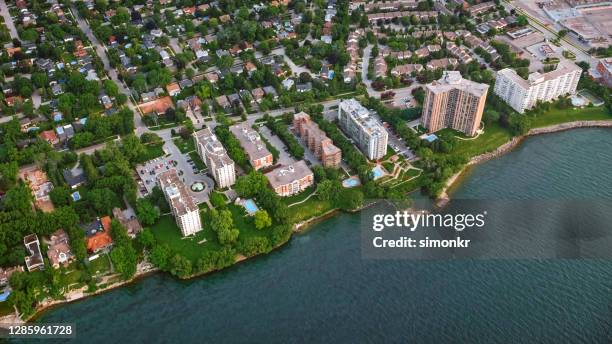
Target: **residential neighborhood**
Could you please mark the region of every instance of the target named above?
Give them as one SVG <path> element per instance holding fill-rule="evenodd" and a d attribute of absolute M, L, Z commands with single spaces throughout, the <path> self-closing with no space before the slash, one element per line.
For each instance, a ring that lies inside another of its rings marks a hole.
<path fill-rule="evenodd" d="M 601 120 L 612 112 L 612 53 L 600 14 L 610 11 L 595 4 L 587 11 L 573 1 L 521 7 L 526 1 L 431 0 L 365 1 L 340 0 L 208 1 L 139 0 L 135 1 L 9 1 L 1 7 L 0 46 L 0 317 L 13 315 L 25 321 L 50 304 L 98 293 L 158 270 L 184 279 L 212 272 L 280 247 L 304 224 L 340 211 L 359 211 L 371 200 L 390 199 L 407 209 L 413 191 L 435 200 L 446 195 L 447 181 L 478 155 L 492 152 L 511 138 L 525 136 L 530 129 L 563 123 L 573 120 Z"/>

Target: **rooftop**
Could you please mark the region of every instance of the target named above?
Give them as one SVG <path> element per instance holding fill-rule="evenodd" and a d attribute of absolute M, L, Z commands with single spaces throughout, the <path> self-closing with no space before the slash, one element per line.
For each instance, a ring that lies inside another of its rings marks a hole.
<path fill-rule="evenodd" d="M 370 115 L 370 111 L 361 105 L 357 100 L 354 99 L 342 100 L 339 106 L 348 113 L 353 120 L 357 123 L 368 133 L 373 136 L 381 135 L 386 132 L 386 131 L 380 122 L 376 119 Z"/>
<path fill-rule="evenodd" d="M 581 70 L 581 68 L 572 62 L 567 60 L 561 60 L 558 64 L 556 69 L 552 71 L 543 74 L 539 73 L 531 73 L 528 78 L 528 80 L 524 79 L 517 74 L 515 70 L 508 68 L 503 69 L 497 72 L 498 74 L 503 75 L 511 80 L 515 83 L 520 85 L 524 88 L 528 88 L 533 85 L 541 83 L 546 81 L 555 79 L 567 73 Z"/>
<path fill-rule="evenodd" d="M 474 95 L 480 97 L 486 94 L 489 87 L 489 85 L 476 82 L 462 78 L 462 77 L 459 71 L 444 71 L 442 78 L 427 85 L 428 90 L 435 93 L 442 93 L 447 92 L 453 89 L 457 89 Z"/>
<path fill-rule="evenodd" d="M 258 132 L 251 128 L 245 123 L 242 123 L 231 126 L 230 129 L 234 136 L 239 140 L 242 147 L 247 153 L 251 160 L 257 160 L 265 157 L 271 155 L 263 141 L 262 141 Z"/>
<path fill-rule="evenodd" d="M 205 128 L 193 134 L 197 143 L 202 146 L 203 146 L 205 150 L 206 158 L 213 160 L 216 166 L 220 166 L 233 165 L 233 161 L 231 159 L 228 155 L 225 149 L 217 138 L 211 131 L 209 128 Z"/>
<path fill-rule="evenodd" d="M 189 193 L 184 183 L 180 179 L 177 173 L 176 169 L 170 169 L 158 175 L 158 178 L 161 188 L 167 196 L 170 201 L 170 205 L 178 216 L 181 216 L 189 212 L 198 211 L 198 208 Z"/>
<path fill-rule="evenodd" d="M 302 160 L 299 161 L 287 166 L 283 166 L 279 167 L 272 171 L 265 174 L 271 186 L 274 188 L 292 183 L 305 177 L 313 174 L 304 161 Z"/>

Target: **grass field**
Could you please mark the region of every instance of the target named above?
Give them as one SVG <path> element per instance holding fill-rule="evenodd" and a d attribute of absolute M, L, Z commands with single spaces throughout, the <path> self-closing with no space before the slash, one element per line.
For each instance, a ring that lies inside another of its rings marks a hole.
<path fill-rule="evenodd" d="M 292 223 L 296 223 L 310 218 L 316 216 L 321 215 L 326 212 L 333 209 L 333 207 L 330 201 L 321 201 L 314 196 L 305 202 L 295 206 L 288 208 L 289 220 Z"/>
<path fill-rule="evenodd" d="M 607 120 L 612 119 L 612 116 L 606 113 L 606 109 L 602 107 L 587 107 L 579 109 L 562 109 L 552 108 L 544 114 L 532 118 L 532 127 L 534 128 L 548 126 L 567 122 L 585 120 Z"/>
<path fill-rule="evenodd" d="M 286 197 L 281 198 L 284 203 L 288 205 L 304 200 L 316 190 L 315 186 L 310 186 L 303 191 L 298 194 Z"/>
<path fill-rule="evenodd" d="M 163 143 L 159 144 L 147 144 L 145 145 L 146 151 L 146 156 L 142 157 L 142 161 L 146 161 L 151 160 L 164 155 L 165 153 L 163 149 Z"/>
<path fill-rule="evenodd" d="M 172 251 L 177 252 L 193 262 L 196 262 L 206 250 L 217 250 L 221 248 L 217 241 L 215 235 L 205 221 L 203 221 L 205 229 L 193 236 L 184 239 L 180 230 L 176 224 L 174 218 L 168 214 L 160 218 L 156 224 L 151 227 L 152 232 L 159 243 L 166 244 L 170 247 Z M 206 242 L 199 244 L 204 238 Z"/>
<path fill-rule="evenodd" d="M 184 154 L 193 151 L 195 151 L 195 144 L 194 139 L 190 137 L 190 138 L 186 140 L 180 137 L 178 137 L 173 139 L 174 144 L 179 148 L 180 152 Z"/>
<path fill-rule="evenodd" d="M 477 138 L 473 140 L 458 140 L 455 148 L 452 154 L 457 154 L 465 156 L 469 158 L 477 155 L 495 150 L 498 147 L 511 139 L 511 135 L 508 131 L 497 124 L 493 124 L 485 128 L 485 132 Z"/>

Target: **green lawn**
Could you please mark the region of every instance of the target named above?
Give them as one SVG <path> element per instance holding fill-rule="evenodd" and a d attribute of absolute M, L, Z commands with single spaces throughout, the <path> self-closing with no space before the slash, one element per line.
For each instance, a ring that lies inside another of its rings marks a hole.
<path fill-rule="evenodd" d="M 174 218 L 170 215 L 165 215 L 160 218 L 156 224 L 151 227 L 152 232 L 159 243 L 168 245 L 172 251 L 179 253 L 194 263 L 199 259 L 206 250 L 217 250 L 221 248 L 218 243 L 214 233 L 203 219 L 204 230 L 194 235 L 184 239 L 180 230 L 176 224 Z M 197 243 L 204 239 L 208 240 L 204 243 L 199 244 Z"/>
<path fill-rule="evenodd" d="M 193 151 L 189 153 L 189 156 L 193 161 L 195 165 L 198 170 L 202 170 L 206 169 L 206 166 L 196 151 Z"/>
<path fill-rule="evenodd" d="M 493 124 L 485 127 L 485 132 L 477 138 L 473 140 L 461 140 L 457 139 L 457 144 L 452 154 L 458 154 L 463 155 L 469 158 L 481 154 L 495 150 L 498 147 L 511 139 L 511 135 L 508 131 L 497 124 Z"/>
<path fill-rule="evenodd" d="M 94 260 L 89 263 L 89 268 L 92 274 L 100 273 L 108 271 L 110 271 L 110 259 L 107 254 L 103 254 L 98 257 L 98 258 Z"/>
<path fill-rule="evenodd" d="M 190 137 L 190 138 L 186 139 L 186 140 L 181 137 L 178 137 L 173 139 L 174 144 L 179 148 L 180 152 L 184 154 L 193 151 L 196 149 L 194 139 Z"/>
<path fill-rule="evenodd" d="M 608 120 L 612 119 L 612 116 L 606 113 L 606 109 L 603 107 L 587 107 L 580 109 L 563 109 L 553 108 L 544 114 L 532 118 L 532 127 L 534 128 L 548 126 L 566 122 L 585 120 Z"/>
<path fill-rule="evenodd" d="M 159 144 L 146 144 L 145 146 L 146 150 L 146 154 L 143 158 L 142 156 L 142 162 L 147 161 L 163 156 L 165 153 L 163 149 L 163 143 Z"/>
<path fill-rule="evenodd" d="M 315 186 L 311 186 L 307 188 L 302 192 L 298 194 L 286 197 L 281 198 L 285 204 L 290 205 L 297 202 L 301 201 L 305 199 L 316 190 Z"/>
<path fill-rule="evenodd" d="M 296 223 L 308 219 L 312 217 L 321 215 L 326 212 L 333 209 L 333 207 L 330 201 L 324 201 L 318 200 L 316 196 L 314 196 L 305 202 L 295 206 L 288 208 L 289 220 L 292 223 Z"/>
<path fill-rule="evenodd" d="M 151 227 L 152 232 L 159 243 L 168 245 L 172 251 L 179 253 L 194 263 L 202 256 L 204 252 L 221 249 L 222 247 L 218 242 L 215 234 L 210 227 L 210 222 L 207 218 L 207 214 L 205 210 L 202 214 L 202 222 L 204 229 L 195 235 L 184 239 L 172 216 L 168 215 L 161 217 L 156 224 Z M 266 236 L 270 233 L 267 229 L 261 230 L 257 230 L 254 225 L 251 217 L 246 215 L 245 210 L 240 206 L 228 203 L 227 208 L 232 214 L 234 225 L 240 232 L 240 238 L 244 238 L 258 236 Z M 199 244 L 204 238 L 207 242 Z"/>

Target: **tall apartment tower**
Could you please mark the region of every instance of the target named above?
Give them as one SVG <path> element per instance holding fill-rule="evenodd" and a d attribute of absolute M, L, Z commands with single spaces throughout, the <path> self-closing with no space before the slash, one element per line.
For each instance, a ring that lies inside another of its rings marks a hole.
<path fill-rule="evenodd" d="M 530 74 L 527 80 L 523 79 L 512 69 L 507 68 L 498 71 L 495 85 L 494 92 L 515 110 L 521 113 L 534 107 L 538 101 L 548 102 L 566 94 L 574 94 L 576 90 L 582 71 L 582 69 L 572 62 L 566 60 L 562 60 L 555 70 L 542 74 L 537 72 Z"/>
<path fill-rule="evenodd" d="M 177 224 L 181 231 L 183 236 L 192 235 L 202 230 L 201 220 L 198 207 L 189 194 L 185 185 L 180 179 L 175 169 L 171 169 L 158 174 L 158 183 L 165 196 L 175 218 Z"/>
<path fill-rule="evenodd" d="M 234 184 L 236 179 L 235 169 L 235 165 L 218 139 L 211 131 L 208 127 L 193 134 L 195 141 L 197 151 L 199 155 L 205 163 L 216 182 L 219 188 L 223 188 L 228 187 Z"/>
<path fill-rule="evenodd" d="M 369 160 L 375 160 L 384 157 L 387 151 L 388 135 L 387 131 L 377 119 L 370 115 L 370 112 L 354 99 L 340 101 L 338 108 L 338 119 L 340 127 L 355 143 L 360 150 L 364 153 Z"/>
<path fill-rule="evenodd" d="M 435 132 L 444 128 L 451 128 L 462 132 L 470 136 L 475 135 L 480 125 L 481 121 L 489 85 L 477 83 L 469 80 L 463 79 L 459 71 L 445 71 L 442 78 L 426 86 L 426 94 L 421 121 L 422 125 L 430 132 Z"/>

